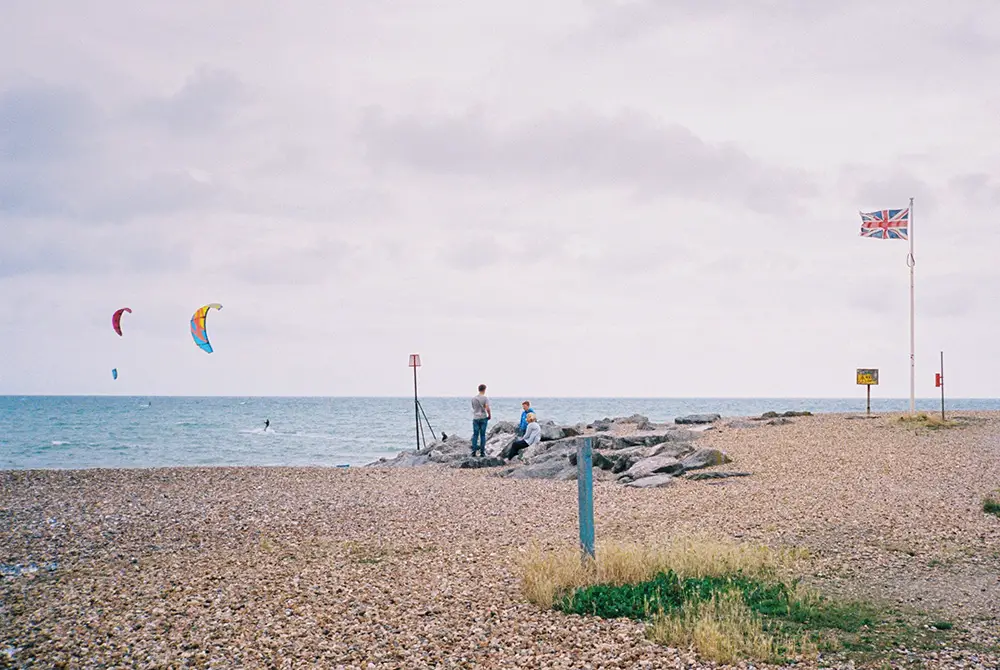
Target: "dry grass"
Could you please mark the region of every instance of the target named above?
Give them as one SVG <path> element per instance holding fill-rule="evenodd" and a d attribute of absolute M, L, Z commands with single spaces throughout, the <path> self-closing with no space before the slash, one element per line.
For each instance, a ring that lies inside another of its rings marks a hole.
<path fill-rule="evenodd" d="M 654 547 L 616 543 L 598 546 L 595 561 L 582 562 L 578 548 L 569 548 L 554 552 L 544 552 L 536 548 L 529 551 L 523 561 L 523 590 L 528 600 L 544 608 L 550 608 L 559 596 L 581 587 L 597 584 L 623 585 L 649 581 L 658 573 L 672 571 L 682 578 L 696 578 L 740 573 L 750 576 L 769 576 L 785 574 L 809 555 L 802 549 L 771 549 L 763 545 L 738 544 L 702 538 L 680 538 L 664 546 Z"/>
<path fill-rule="evenodd" d="M 939 416 L 935 414 L 929 414 L 925 412 L 921 412 L 916 414 L 904 415 L 897 420 L 902 424 L 909 427 L 922 427 L 932 429 L 953 428 L 962 425 L 958 422 L 953 420 L 943 419 Z"/>
<path fill-rule="evenodd" d="M 802 637 L 795 639 L 788 637 L 779 639 L 764 630 L 761 618 L 748 607 L 739 592 L 732 591 L 714 594 L 709 601 L 687 603 L 678 614 L 660 613 L 654 616 L 649 631 L 650 638 L 657 642 L 678 648 L 693 647 L 704 659 L 725 663 L 751 659 L 770 661 L 789 656 L 816 656 L 816 646 Z"/>

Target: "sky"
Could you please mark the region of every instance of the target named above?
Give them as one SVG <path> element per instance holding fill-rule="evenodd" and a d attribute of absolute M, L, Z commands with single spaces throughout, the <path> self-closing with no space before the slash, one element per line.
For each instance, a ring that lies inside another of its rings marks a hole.
<path fill-rule="evenodd" d="M 855 368 L 880 368 L 876 397 L 909 396 L 909 279 L 906 242 L 861 239 L 859 211 L 914 205 L 917 395 L 931 398 L 942 350 L 949 396 L 1000 397 L 1000 358 L 992 353 L 1000 332 L 1000 226 L 992 219 L 1000 206 L 1000 4 L 992 0 L 843 0 L 829 4 L 784 0 L 508 0 L 504 2 L 348 0 L 135 3 L 120 0 L 0 4 L 0 394 L 360 395 L 403 396 L 413 392 L 408 354 L 421 353 L 420 392 L 432 396 L 472 395 L 480 382 L 495 396 L 751 397 L 862 397 Z M 214 301 L 224 306 L 207 317 L 212 355 L 194 346 L 188 324 L 196 308 Z M 111 331 L 111 313 L 127 305 L 122 338 Z"/>

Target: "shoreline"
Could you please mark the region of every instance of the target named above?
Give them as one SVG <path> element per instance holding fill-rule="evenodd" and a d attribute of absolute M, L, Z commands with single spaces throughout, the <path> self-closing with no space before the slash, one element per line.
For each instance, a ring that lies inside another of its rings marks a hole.
<path fill-rule="evenodd" d="M 276 665 L 286 658 L 305 665 L 400 667 L 442 664 L 524 667 L 563 663 L 632 667 L 645 659 L 658 668 L 693 662 L 689 652 L 661 648 L 645 640 L 641 623 L 566 616 L 529 605 L 520 592 L 518 558 L 527 548 L 576 546 L 576 482 L 498 479 L 486 471 L 423 467 L 404 469 L 314 466 L 186 466 L 158 469 L 0 470 L 0 566 L 35 564 L 37 572 L 0 576 L 0 643 L 45 664 L 205 664 L 215 658 L 223 667 Z M 869 598 L 896 606 L 934 610 L 984 641 L 1000 642 L 1000 520 L 979 509 L 981 496 L 1000 487 L 1000 412 L 953 412 L 970 420 L 964 427 L 936 430 L 907 428 L 895 421 L 898 412 L 859 422 L 842 413 L 798 418 L 787 424 L 732 427 L 726 419 L 698 441 L 725 451 L 752 476 L 716 481 L 682 481 L 668 489 L 630 490 L 608 482 L 594 482 L 597 540 L 654 544 L 667 538 L 702 534 L 732 541 L 805 548 L 813 555 L 807 582 L 832 596 Z M 949 667 L 948 662 L 927 658 L 929 667 Z"/>

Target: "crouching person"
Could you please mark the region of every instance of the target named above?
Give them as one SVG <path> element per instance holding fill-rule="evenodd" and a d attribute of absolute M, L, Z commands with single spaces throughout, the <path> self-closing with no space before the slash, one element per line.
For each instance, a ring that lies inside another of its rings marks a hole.
<path fill-rule="evenodd" d="M 507 446 L 501 454 L 502 458 L 509 460 L 518 456 L 520 452 L 541 441 L 541 429 L 537 422 L 534 413 L 529 413 L 526 418 L 527 424 L 523 437 L 517 439 Z"/>

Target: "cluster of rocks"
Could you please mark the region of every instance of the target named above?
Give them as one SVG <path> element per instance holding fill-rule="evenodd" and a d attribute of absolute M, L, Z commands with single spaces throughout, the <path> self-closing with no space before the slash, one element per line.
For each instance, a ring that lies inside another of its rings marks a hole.
<path fill-rule="evenodd" d="M 653 424 L 647 417 L 638 414 L 627 417 L 606 418 L 587 424 L 560 426 L 551 421 L 540 421 L 542 441 L 526 449 L 516 458 L 509 460 L 503 457 L 505 449 L 516 437 L 517 425 L 506 421 L 498 422 L 488 431 L 484 457 L 471 457 L 471 441 L 454 435 L 431 443 L 421 450 L 404 452 L 392 459 L 381 459 L 371 466 L 406 467 L 435 464 L 458 468 L 498 468 L 498 476 L 520 479 L 532 478 L 570 480 L 577 476 L 577 448 L 586 437 L 592 439 L 592 459 L 594 479 L 616 481 L 633 487 L 646 488 L 667 486 L 690 471 L 728 463 L 732 460 L 720 450 L 695 447 L 694 441 L 721 418 L 718 414 L 691 415 L 675 419 L 674 424 Z M 748 475 L 742 472 L 711 472 L 711 478 Z M 693 479 L 709 478 L 693 475 L 686 475 Z"/>

